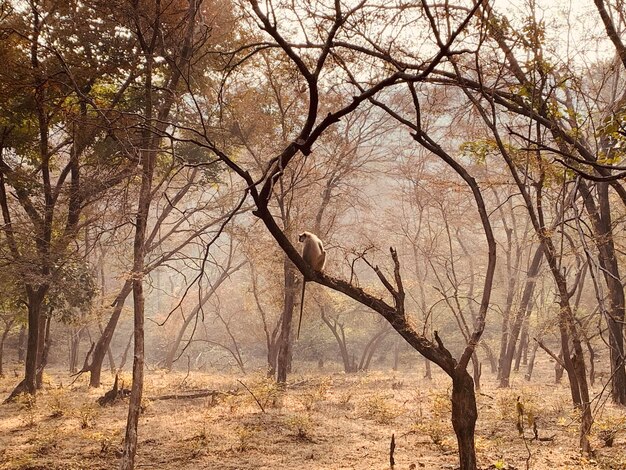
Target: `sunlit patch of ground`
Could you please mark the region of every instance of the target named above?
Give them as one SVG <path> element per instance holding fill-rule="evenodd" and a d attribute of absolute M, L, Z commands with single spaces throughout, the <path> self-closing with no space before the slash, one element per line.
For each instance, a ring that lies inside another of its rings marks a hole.
<path fill-rule="evenodd" d="M 423 379 L 420 373 L 371 372 L 349 375 L 319 371 L 304 375 L 293 374 L 286 389 L 281 389 L 258 373 L 238 377 L 251 391 L 246 390 L 233 376 L 218 374 L 147 371 L 144 410 L 140 423 L 137 468 L 183 469 L 389 469 L 389 446 L 392 433 L 396 440 L 395 469 L 455 469 L 457 460 L 454 437 L 449 420 L 449 381 L 440 373 L 431 381 Z M 624 411 L 607 405 L 599 418 L 593 440 L 596 456 L 585 460 L 577 452 L 577 414 L 569 407 L 568 391 L 565 385 L 529 383 L 514 377 L 512 389 L 498 390 L 493 379 L 483 375 L 483 388 L 478 396 L 479 414 L 476 445 L 481 469 L 626 469 L 626 439 Z M 103 409 L 95 400 L 111 387 L 112 378 L 100 390 L 88 389 L 86 377 L 69 386 L 68 374 L 53 370 L 47 377 L 48 384 L 35 401 L 24 399 L 0 407 L 0 469 L 111 469 L 117 467 L 127 412 L 127 400 Z M 158 399 L 164 395 L 192 393 L 199 390 L 217 390 L 223 393 L 201 398 Z M 517 396 L 525 406 L 525 440 L 517 433 Z M 537 419 L 540 438 L 553 439 L 540 442 L 530 440 L 533 434 L 528 425 L 528 417 Z M 6 397 L 17 379 L 9 377 L 0 380 L 0 394 Z M 611 447 L 606 447 L 603 439 L 614 429 L 618 431 Z M 127 387 L 131 377 L 124 376 Z"/>

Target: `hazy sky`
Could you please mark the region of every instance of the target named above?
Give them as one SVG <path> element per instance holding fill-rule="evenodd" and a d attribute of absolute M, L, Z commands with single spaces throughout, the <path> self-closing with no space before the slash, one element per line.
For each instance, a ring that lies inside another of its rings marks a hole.
<path fill-rule="evenodd" d="M 546 25 L 546 49 L 556 51 L 558 57 L 564 61 L 571 59 L 589 64 L 600 58 L 612 58 L 615 54 L 614 47 L 607 37 L 594 3 L 590 0 L 519 0 L 493 0 L 494 9 L 501 13 L 505 13 L 516 26 L 520 26 L 524 18 L 531 10 L 529 5 L 535 3 L 536 18 L 544 21 Z"/>

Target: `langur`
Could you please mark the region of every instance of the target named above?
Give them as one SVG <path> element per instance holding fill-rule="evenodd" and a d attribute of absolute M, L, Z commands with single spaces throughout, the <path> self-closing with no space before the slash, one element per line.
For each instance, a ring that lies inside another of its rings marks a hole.
<path fill-rule="evenodd" d="M 321 272 L 324 268 L 326 257 L 326 252 L 324 249 L 322 241 L 314 234 L 309 232 L 304 232 L 299 235 L 299 241 L 303 243 L 302 258 L 309 264 L 313 270 Z M 300 315 L 296 339 L 299 339 L 299 334 L 302 320 L 304 299 L 305 295 L 306 277 L 305 275 L 303 279 L 300 309 Z"/>

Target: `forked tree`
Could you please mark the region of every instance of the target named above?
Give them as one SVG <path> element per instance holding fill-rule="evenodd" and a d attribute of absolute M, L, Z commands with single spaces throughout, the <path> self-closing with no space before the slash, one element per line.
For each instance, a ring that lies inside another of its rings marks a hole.
<path fill-rule="evenodd" d="M 330 127 L 387 88 L 404 82 L 417 83 L 425 80 L 436 65 L 457 52 L 452 49 L 456 40 L 474 16 L 480 4 L 474 4 L 453 16 L 456 24 L 445 38 L 438 36 L 433 48 L 435 52 L 409 73 L 404 70 L 389 71 L 389 67 L 381 67 L 379 76 L 369 81 L 361 81 L 351 73 L 350 63 L 357 70 L 358 59 L 366 57 L 358 52 L 366 48 L 363 43 L 347 44 L 343 41 L 359 36 L 345 32 L 380 18 L 380 11 L 373 12 L 363 4 L 348 8 L 338 1 L 331 5 L 316 2 L 304 8 L 298 20 L 309 45 L 298 44 L 295 38 L 289 38 L 281 32 L 284 23 L 289 21 L 290 15 L 281 11 L 279 6 L 268 3 L 262 6 L 255 0 L 251 0 L 245 12 L 253 23 L 259 25 L 269 39 L 244 50 L 242 60 L 253 55 L 255 48 L 274 47 L 289 59 L 293 73 L 302 79 L 306 90 L 304 111 L 306 116 L 301 126 L 293 131 L 290 142 L 279 150 L 265 165 L 261 173 L 243 167 L 236 155 L 221 147 L 206 133 L 198 132 L 193 139 L 195 144 L 210 150 L 245 182 L 246 189 L 255 207 L 252 213 L 260 219 L 289 259 L 308 280 L 341 292 L 382 315 L 410 345 L 446 372 L 452 380 L 452 424 L 458 440 L 460 464 L 463 470 L 476 468 L 474 433 L 477 414 L 473 380 L 466 369 L 484 330 L 495 266 L 496 247 L 481 191 L 475 179 L 421 128 L 419 119 L 410 125 L 415 126 L 414 139 L 448 164 L 471 189 L 486 239 L 488 258 L 482 295 L 474 327 L 460 356 L 454 358 L 437 332 L 431 340 L 417 329 L 405 307 L 405 291 L 402 280 L 401 263 L 396 250 L 390 248 L 392 280 L 377 265 L 372 267 L 390 299 L 385 300 L 347 281 L 314 270 L 305 263 L 271 208 L 270 201 L 275 187 L 298 155 L 308 158 L 315 158 L 313 146 Z M 339 103 L 323 104 L 321 91 L 332 76 L 330 70 L 344 74 L 343 78 L 353 85 L 352 97 Z M 427 18 L 432 11 L 423 3 L 415 9 L 423 8 Z M 390 15 L 401 15 L 404 10 L 400 9 Z M 407 22 L 415 11 L 409 9 Z M 237 55 L 233 53 L 233 62 L 238 62 Z"/>

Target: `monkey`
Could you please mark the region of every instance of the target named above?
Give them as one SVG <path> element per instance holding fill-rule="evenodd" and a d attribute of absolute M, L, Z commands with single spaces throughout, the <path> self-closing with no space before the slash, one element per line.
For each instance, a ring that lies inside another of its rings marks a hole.
<path fill-rule="evenodd" d="M 313 270 L 322 272 L 324 268 L 326 259 L 326 253 L 322 242 L 315 234 L 305 231 L 299 235 L 299 241 L 303 243 L 302 258 L 309 264 Z M 299 339 L 299 335 L 300 331 L 303 312 L 303 308 L 305 293 L 306 282 L 307 282 L 306 276 L 303 277 L 302 289 L 300 309 L 300 314 L 296 339 Z"/>

